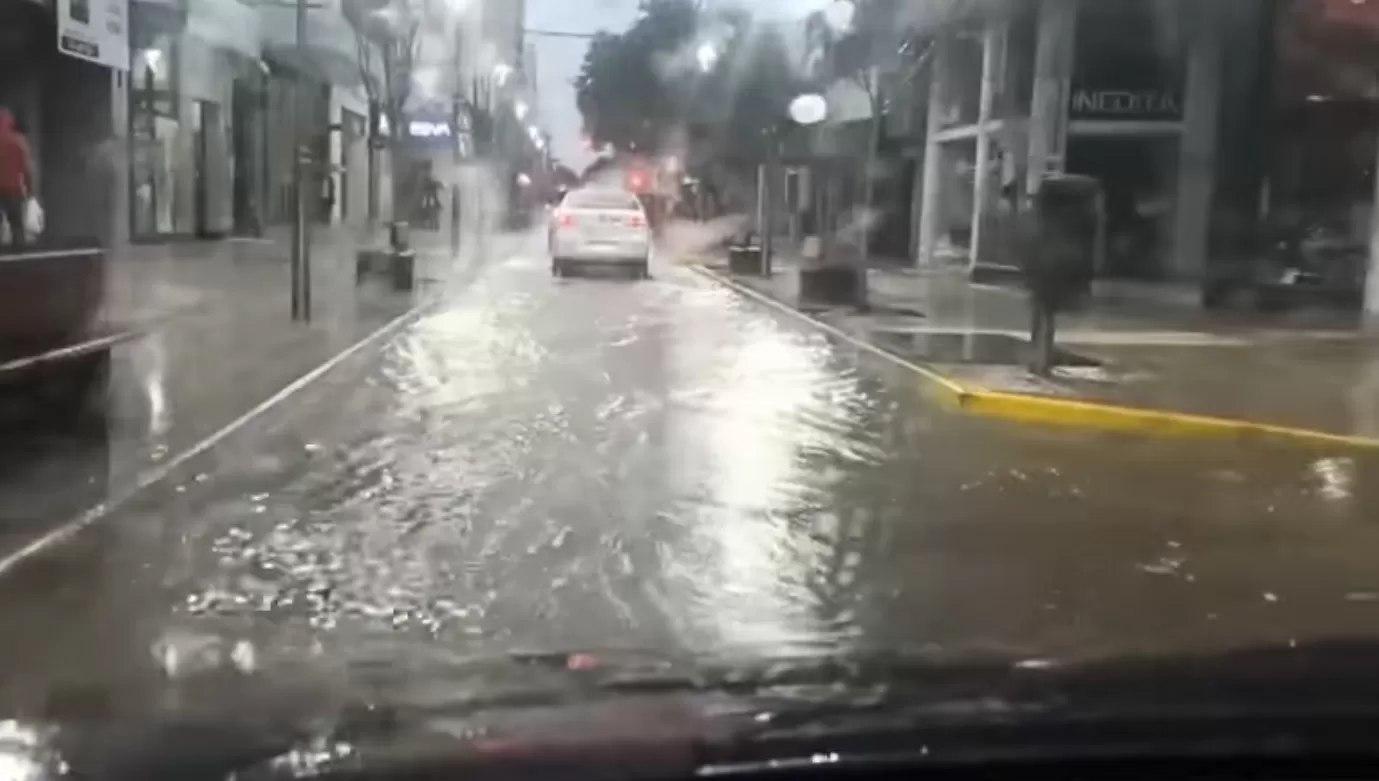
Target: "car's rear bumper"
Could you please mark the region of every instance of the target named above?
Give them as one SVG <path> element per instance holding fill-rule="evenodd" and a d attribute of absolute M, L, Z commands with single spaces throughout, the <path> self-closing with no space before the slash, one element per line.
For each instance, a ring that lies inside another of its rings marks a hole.
<path fill-rule="evenodd" d="M 581 261 L 605 263 L 641 263 L 646 261 L 650 252 L 650 245 L 646 242 L 623 242 L 600 244 L 577 242 L 557 242 L 552 247 L 553 257 L 568 261 Z"/>

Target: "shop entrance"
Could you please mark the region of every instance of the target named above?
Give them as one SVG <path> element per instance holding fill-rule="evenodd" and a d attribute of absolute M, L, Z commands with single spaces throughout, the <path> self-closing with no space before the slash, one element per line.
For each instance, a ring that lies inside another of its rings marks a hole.
<path fill-rule="evenodd" d="M 1067 171 L 1096 178 L 1103 187 L 1106 212 L 1106 240 L 1104 266 L 1098 271 L 1101 276 L 1141 279 L 1159 279 L 1165 277 L 1171 267 L 1168 256 L 1173 246 L 1175 192 L 1178 166 L 1178 138 L 1176 134 L 1130 136 L 1071 136 L 1068 143 Z"/>
<path fill-rule="evenodd" d="M 262 75 L 256 77 L 240 77 L 235 80 L 232 93 L 231 140 L 233 162 L 232 181 L 232 220 L 235 233 L 246 236 L 261 236 L 263 231 L 264 177 L 263 168 L 265 160 L 264 121 L 264 107 L 265 99 Z"/>

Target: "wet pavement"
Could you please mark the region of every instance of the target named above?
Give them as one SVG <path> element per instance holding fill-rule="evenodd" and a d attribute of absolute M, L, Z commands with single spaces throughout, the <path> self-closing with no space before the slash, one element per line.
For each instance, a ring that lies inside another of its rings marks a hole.
<path fill-rule="evenodd" d="M 0 679 L 0 710 L 28 712 L 60 702 L 162 697 L 164 682 L 206 664 L 333 673 L 512 649 L 623 649 L 760 655 L 906 648 L 964 654 L 980 650 L 1030 657 L 1084 657 L 1226 647 L 1372 633 L 1379 615 L 1379 525 L 1370 521 L 1379 493 L 1379 463 L 1360 456 L 1261 444 L 1150 439 L 1029 427 L 967 417 L 928 402 L 910 373 L 753 303 L 681 267 L 657 263 L 654 279 L 552 278 L 536 245 L 486 263 L 474 281 L 455 282 L 413 326 L 345 363 L 67 542 L 29 561 L 0 581 L 0 618 L 11 631 L 0 648 L 0 668 L 23 673 Z"/>

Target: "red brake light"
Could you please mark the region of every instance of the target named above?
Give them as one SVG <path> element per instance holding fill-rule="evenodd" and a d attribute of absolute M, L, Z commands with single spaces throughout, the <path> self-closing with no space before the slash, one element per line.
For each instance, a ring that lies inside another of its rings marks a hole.
<path fill-rule="evenodd" d="M 626 224 L 631 227 L 645 227 L 645 219 L 640 214 L 635 214 L 628 217 L 626 221 Z"/>
<path fill-rule="evenodd" d="M 557 215 L 557 224 L 563 227 L 569 227 L 575 225 L 575 220 L 573 214 L 562 212 Z"/>

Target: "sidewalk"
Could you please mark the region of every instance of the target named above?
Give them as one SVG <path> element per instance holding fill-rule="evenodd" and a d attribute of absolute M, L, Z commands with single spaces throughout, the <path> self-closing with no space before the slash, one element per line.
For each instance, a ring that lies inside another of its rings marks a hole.
<path fill-rule="evenodd" d="M 112 329 L 138 328 L 142 336 L 117 347 L 112 353 L 108 425 L 103 439 L 25 435 L 22 442 L 12 436 L 0 457 L 0 524 L 0 553 L 12 550 L 68 517 L 129 490 L 150 470 L 212 435 L 319 366 L 405 313 L 476 261 L 473 252 L 456 259 L 431 251 L 419 252 L 415 292 L 395 292 L 381 279 L 356 286 L 354 255 L 359 239 L 340 229 L 318 229 L 312 236 L 313 318 L 309 324 L 290 320 L 290 245 L 277 236 L 251 241 L 186 242 L 152 246 L 136 245 L 109 263 L 105 318 Z"/>
<path fill-rule="evenodd" d="M 1257 428 L 1324 441 L 1350 437 L 1379 447 L 1379 343 L 1364 336 L 1356 316 L 1322 310 L 1272 314 L 1206 311 L 1183 302 L 1138 295 L 1126 285 L 1097 295 L 1082 310 L 1060 316 L 1058 338 L 1067 360 L 1049 380 L 1032 377 L 1025 369 L 1029 314 L 1024 292 L 1016 288 L 974 284 L 960 271 L 873 270 L 868 274 L 873 312 L 861 316 L 846 308 L 810 312 L 811 316 L 935 372 L 965 391 L 990 394 L 1009 407 L 1009 395 L 1049 402 L 1050 416 L 1009 409 L 1016 417 L 1077 419 L 1078 425 L 1103 423 L 1117 429 L 1198 429 L 1240 434 Z M 797 309 L 798 262 L 787 257 L 776 259 L 777 273 L 770 279 L 732 277 L 732 281 Z M 1063 406 L 1060 414 L 1055 399 L 1089 403 Z M 715 260 L 709 266 L 726 278 L 723 264 Z"/>

